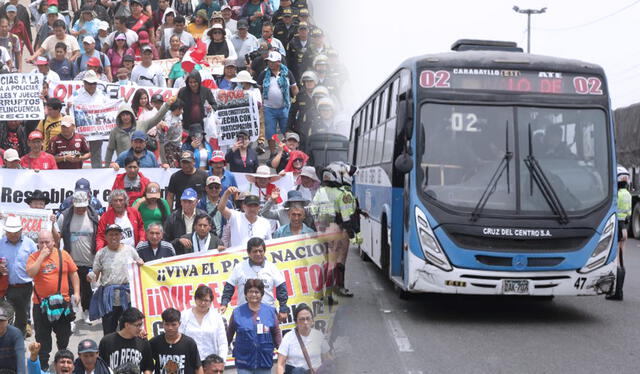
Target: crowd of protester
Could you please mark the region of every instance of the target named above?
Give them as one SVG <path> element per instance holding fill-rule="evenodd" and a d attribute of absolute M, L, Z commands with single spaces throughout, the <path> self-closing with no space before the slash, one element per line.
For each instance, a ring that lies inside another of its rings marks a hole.
<path fill-rule="evenodd" d="M 238 373 L 268 373 L 275 366 L 277 373 L 305 373 L 331 361 L 330 349 L 322 332 L 314 329 L 314 310 L 302 303 L 290 309 L 283 273 L 267 260 L 265 240 L 315 232 L 335 233 L 326 256 L 323 302 L 334 306 L 340 297 L 354 296 L 345 286 L 345 264 L 350 240 L 358 240 L 358 206 L 350 190 L 354 168 L 343 162 L 311 166 L 306 142 L 316 134 L 349 134 L 349 123 L 341 118 L 340 89 L 346 78 L 335 51 L 326 44 L 324 31 L 314 23 L 306 0 L 83 0 L 38 0 L 26 7 L 13 0 L 0 7 L 0 69 L 4 72 L 40 73 L 46 78 L 42 93 L 46 118 L 39 121 L 8 121 L 0 124 L 1 168 L 43 170 L 111 167 L 125 172 L 116 175 L 106 208 L 92 193 L 89 179 L 77 179 L 74 194 L 61 203 L 56 214 L 51 216 L 52 230 L 41 230 L 35 242 L 24 235 L 19 217 L 5 216 L 4 235 L 0 240 L 0 295 L 7 301 L 0 305 L 0 370 L 34 374 L 49 371 L 61 374 L 151 373 L 210 374 L 223 372 L 227 355 L 233 355 Z M 248 258 L 235 266 L 218 301 L 208 286 L 197 287 L 194 305 L 183 311 L 170 308 L 162 313 L 162 333 L 149 340 L 143 327 L 144 313 L 131 306 L 127 267 L 133 262 L 142 267 L 148 261 L 194 252 L 223 253 L 233 246 L 246 249 Z M 204 121 L 216 108 L 214 93 L 218 89 L 243 91 L 259 103 L 260 135 L 254 142 L 249 131 L 239 130 L 233 146 L 223 147 L 205 133 Z M 180 90 L 167 100 L 140 87 L 129 102 L 121 105 L 108 140 L 88 140 L 78 132 L 70 109 L 73 105 L 105 103 L 111 100 L 98 84 L 107 82 L 143 87 L 172 87 Z M 213 76 L 214 84 L 205 84 L 207 66 L 183 64 L 202 45 L 208 55 L 225 56 L 223 74 Z M 98 342 L 86 338 L 78 345 L 76 361 L 68 346 L 73 332 L 99 322 L 104 337 Z M 64 80 L 82 81 L 84 86 L 65 101 L 49 96 L 49 86 Z M 176 168 L 166 189 L 144 175 L 144 168 Z M 50 201 L 44 192 L 35 189 L 25 201 L 31 209 L 45 209 Z M 291 191 L 280 191 L 275 182 L 290 172 L 296 182 Z M 153 60 L 178 58 L 167 77 Z M 228 321 L 223 317 L 235 292 L 239 300 Z M 237 173 L 247 173 L 248 188 L 241 191 L 236 180 Z M 297 327 L 283 336 L 279 324 L 293 320 Z M 33 335 L 35 340 L 25 352 L 24 338 Z M 57 348 L 50 368 L 54 334 Z"/>

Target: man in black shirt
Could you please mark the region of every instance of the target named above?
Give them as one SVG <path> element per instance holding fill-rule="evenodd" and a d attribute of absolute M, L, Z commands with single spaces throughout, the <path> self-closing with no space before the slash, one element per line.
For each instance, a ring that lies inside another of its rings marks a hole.
<path fill-rule="evenodd" d="M 181 154 L 180 163 L 181 169 L 172 175 L 167 190 L 167 201 L 171 210 L 173 207 L 174 200 L 176 204 L 176 209 L 180 209 L 181 204 L 179 199 L 185 189 L 192 188 L 197 192 L 198 199 L 205 196 L 205 190 L 206 180 L 208 176 L 208 172 L 195 167 L 195 158 L 193 152 L 189 151 L 183 151 Z"/>
<path fill-rule="evenodd" d="M 120 331 L 109 334 L 103 337 L 99 345 L 99 355 L 109 366 L 113 370 L 124 363 L 129 362 L 133 362 L 140 366 L 141 371 L 145 374 L 151 374 L 154 366 L 153 358 L 151 348 L 148 341 L 139 336 L 143 326 L 144 316 L 141 311 L 136 308 L 130 308 L 122 313 L 120 320 Z"/>
<path fill-rule="evenodd" d="M 202 365 L 200 359 L 196 342 L 191 338 L 179 332 L 181 312 L 173 308 L 168 308 L 162 312 L 162 325 L 165 332 L 151 339 L 150 343 L 155 364 L 155 374 L 167 374 L 171 373 L 184 374 L 202 374 Z"/>

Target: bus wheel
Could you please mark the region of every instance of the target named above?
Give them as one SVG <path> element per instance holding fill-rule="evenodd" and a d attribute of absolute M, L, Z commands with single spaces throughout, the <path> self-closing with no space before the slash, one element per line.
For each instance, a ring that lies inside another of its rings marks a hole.
<path fill-rule="evenodd" d="M 399 286 L 396 284 L 394 284 L 394 290 L 400 299 L 404 300 L 408 300 L 410 299 L 412 295 L 411 293 L 404 290 Z"/>
<path fill-rule="evenodd" d="M 640 204 L 635 204 L 633 209 L 632 216 L 631 232 L 634 238 L 639 239 L 640 239 Z"/>
<path fill-rule="evenodd" d="M 359 257 L 365 262 L 370 262 L 371 260 L 367 254 L 362 248 L 362 245 L 359 245 L 358 248 Z"/>
<path fill-rule="evenodd" d="M 548 302 L 553 301 L 553 300 L 555 296 L 553 295 L 547 295 L 543 296 L 533 296 L 533 299 L 539 301 L 546 301 Z"/>

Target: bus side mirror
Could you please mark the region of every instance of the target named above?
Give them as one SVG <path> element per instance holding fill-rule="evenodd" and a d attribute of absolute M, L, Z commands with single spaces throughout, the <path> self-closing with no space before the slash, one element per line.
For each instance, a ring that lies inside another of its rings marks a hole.
<path fill-rule="evenodd" d="M 403 152 L 396 158 L 394 162 L 394 166 L 400 173 L 405 174 L 409 172 L 413 169 L 413 160 L 410 154 L 406 152 Z"/>
<path fill-rule="evenodd" d="M 411 98 L 411 92 L 407 91 L 398 95 L 398 127 L 399 133 L 404 130 L 405 137 L 407 140 L 411 139 L 413 132 L 413 115 L 412 111 L 413 105 Z"/>

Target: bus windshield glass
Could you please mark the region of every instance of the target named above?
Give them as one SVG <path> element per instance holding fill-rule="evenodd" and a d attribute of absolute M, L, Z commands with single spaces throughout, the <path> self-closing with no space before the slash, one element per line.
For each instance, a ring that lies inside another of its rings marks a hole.
<path fill-rule="evenodd" d="M 548 195 L 535 179 L 540 174 L 531 169 L 531 160 L 537 162 L 552 194 L 556 195 L 567 214 L 579 214 L 592 209 L 604 201 L 610 193 L 608 136 L 604 110 L 599 109 L 547 108 L 537 107 L 460 105 L 426 103 L 420 111 L 421 124 L 418 141 L 418 157 L 421 157 L 418 178 L 419 187 L 427 198 L 457 210 L 477 213 L 479 204 L 485 214 L 512 215 L 555 215 Z M 486 201 L 480 204 L 484 194 Z"/>

